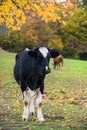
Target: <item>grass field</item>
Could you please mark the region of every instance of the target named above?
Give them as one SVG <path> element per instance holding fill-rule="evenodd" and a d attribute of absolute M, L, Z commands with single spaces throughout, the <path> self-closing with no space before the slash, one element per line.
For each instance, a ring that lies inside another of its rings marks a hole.
<path fill-rule="evenodd" d="M 23 122 L 22 120 L 23 104 L 20 88 L 19 87 L 15 81 L 13 75 L 13 69 L 15 61 L 15 54 L 9 53 L 0 53 L 0 129 L 3 130 L 87 130 L 87 61 L 76 60 L 68 59 L 64 59 L 64 66 L 57 70 L 54 70 L 52 64 L 52 59 L 50 63 L 51 70 L 50 74 L 46 76 L 45 83 L 45 88 L 43 98 L 43 114 L 45 118 L 45 122 L 43 123 L 38 123 L 36 116 L 36 112 L 33 117 L 30 116 L 28 122 Z"/>

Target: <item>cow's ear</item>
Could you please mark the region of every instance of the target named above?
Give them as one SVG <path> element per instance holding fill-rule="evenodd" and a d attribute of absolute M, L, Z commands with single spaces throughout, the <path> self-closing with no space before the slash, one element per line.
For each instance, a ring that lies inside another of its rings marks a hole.
<path fill-rule="evenodd" d="M 36 57 L 36 52 L 34 51 L 28 51 L 29 56 L 34 57 Z"/>
<path fill-rule="evenodd" d="M 55 57 L 59 56 L 59 52 L 58 51 L 53 49 L 49 49 L 51 56 L 51 58 L 57 58 Z"/>

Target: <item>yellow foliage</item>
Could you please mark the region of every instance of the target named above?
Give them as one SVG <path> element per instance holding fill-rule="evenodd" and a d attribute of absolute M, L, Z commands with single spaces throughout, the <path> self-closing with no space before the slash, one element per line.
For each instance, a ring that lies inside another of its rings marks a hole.
<path fill-rule="evenodd" d="M 63 44 L 61 40 L 57 35 L 56 37 L 55 37 L 51 39 L 50 40 L 48 44 L 48 47 L 53 47 L 57 49 L 62 50 L 63 48 Z"/>
<path fill-rule="evenodd" d="M 34 43 L 36 45 L 39 43 L 37 42 L 38 40 L 37 34 L 36 33 L 32 26 L 31 26 L 28 31 L 26 31 L 25 37 L 27 42 L 32 43 Z"/>
<path fill-rule="evenodd" d="M 9 28 L 14 26 L 14 28 L 19 30 L 19 27 L 21 30 L 21 26 L 25 23 L 28 16 L 28 15 L 29 15 L 33 17 L 37 16 L 38 15 L 41 19 L 42 20 L 46 22 L 47 24 L 50 21 L 54 22 L 58 21 L 60 22 L 62 21 L 60 16 L 59 16 L 57 12 L 59 11 L 62 12 L 62 13 L 65 18 L 69 16 L 73 15 L 72 11 L 74 7 L 73 1 L 71 4 L 69 3 L 57 4 L 56 5 L 51 2 L 51 0 L 49 0 L 49 2 L 45 4 L 46 3 L 41 2 L 41 0 L 37 1 L 39 0 L 15 0 L 16 3 L 14 3 L 10 0 L 6 0 L 8 1 L 4 1 L 0 8 L 0 14 L 1 12 L 0 21 L 0 26 L 2 23 L 6 23 L 4 24 Z M 64 22 L 64 21 L 62 23 L 66 24 Z M 30 10 L 30 14 L 29 13 Z M 28 14 L 27 16 L 27 12 Z M 37 4 L 38 3 L 40 4 Z"/>
<path fill-rule="evenodd" d="M 0 17 L 0 25 L 2 25 L 4 21 L 3 18 Z"/>
<path fill-rule="evenodd" d="M 64 21 L 61 22 L 63 23 L 61 24 L 66 25 L 66 22 Z"/>
<path fill-rule="evenodd" d="M 6 27 L 8 28 L 12 28 L 14 30 L 19 30 L 20 27 L 25 23 L 26 19 L 26 18 L 22 10 L 21 9 L 17 9 L 15 5 L 9 0 L 10 1 L 3 2 L 3 4 L 0 9 L 1 14 L 0 19 L 0 24 L 5 23 Z"/>

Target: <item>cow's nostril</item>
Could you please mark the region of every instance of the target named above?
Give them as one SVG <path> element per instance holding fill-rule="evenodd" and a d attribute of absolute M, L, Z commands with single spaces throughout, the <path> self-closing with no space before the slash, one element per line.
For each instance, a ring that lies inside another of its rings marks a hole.
<path fill-rule="evenodd" d="M 45 70 L 46 74 L 50 73 L 50 70 L 46 65 Z"/>

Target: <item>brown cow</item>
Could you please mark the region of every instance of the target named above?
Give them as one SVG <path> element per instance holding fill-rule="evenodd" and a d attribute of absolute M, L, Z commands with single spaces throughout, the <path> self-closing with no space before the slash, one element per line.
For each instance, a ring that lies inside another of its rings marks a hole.
<path fill-rule="evenodd" d="M 58 69 L 58 65 L 60 68 L 60 63 L 61 63 L 63 67 L 63 57 L 64 56 L 60 55 L 59 56 L 53 59 L 53 63 L 54 69 Z"/>

